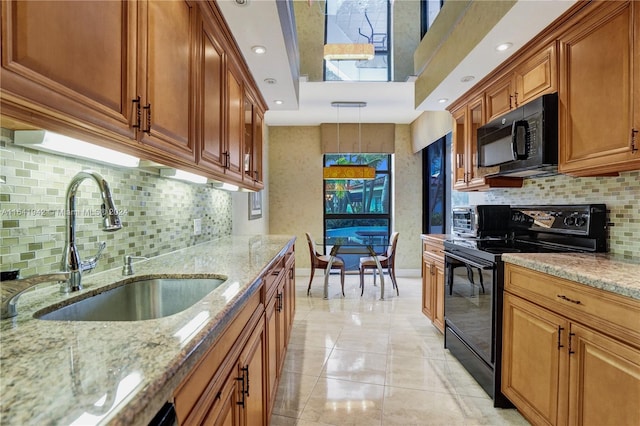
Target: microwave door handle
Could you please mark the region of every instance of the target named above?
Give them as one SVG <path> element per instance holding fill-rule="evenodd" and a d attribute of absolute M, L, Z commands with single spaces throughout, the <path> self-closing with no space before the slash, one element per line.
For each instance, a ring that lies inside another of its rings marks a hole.
<path fill-rule="evenodd" d="M 528 121 L 524 120 L 515 120 L 512 125 L 512 142 L 513 160 L 526 160 L 529 156 L 529 145 L 526 141 L 529 133 L 529 128 Z M 525 151 L 522 155 L 518 151 L 518 128 L 524 128 L 524 136 L 525 140 L 524 143 Z"/>

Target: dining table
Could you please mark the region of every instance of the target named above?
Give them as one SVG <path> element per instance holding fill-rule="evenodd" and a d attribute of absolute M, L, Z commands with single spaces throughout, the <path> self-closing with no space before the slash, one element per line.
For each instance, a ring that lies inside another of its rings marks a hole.
<path fill-rule="evenodd" d="M 384 292 L 385 284 L 383 270 L 378 256 L 386 254 L 389 243 L 388 238 L 380 238 L 380 234 L 375 236 L 379 238 L 367 238 L 363 234 L 358 237 L 331 237 L 327 238 L 320 243 L 325 245 L 329 250 L 329 259 L 324 276 L 324 299 L 328 299 L 329 277 L 332 265 L 339 254 L 350 254 L 370 256 L 375 260 L 378 272 L 380 276 L 380 300 L 384 300 Z M 381 253 L 377 253 L 376 249 L 381 250 Z M 364 236 L 366 238 L 359 238 Z"/>

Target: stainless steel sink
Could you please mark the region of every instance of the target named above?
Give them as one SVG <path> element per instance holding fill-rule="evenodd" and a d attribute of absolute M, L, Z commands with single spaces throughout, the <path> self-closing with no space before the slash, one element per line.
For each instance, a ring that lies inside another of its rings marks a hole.
<path fill-rule="evenodd" d="M 226 280 L 215 278 L 160 278 L 156 279 L 143 279 L 131 282 L 65 306 L 54 311 L 35 316 L 42 320 L 75 321 L 135 321 L 162 318 L 182 311 L 192 306 L 216 288 L 223 284 Z"/>

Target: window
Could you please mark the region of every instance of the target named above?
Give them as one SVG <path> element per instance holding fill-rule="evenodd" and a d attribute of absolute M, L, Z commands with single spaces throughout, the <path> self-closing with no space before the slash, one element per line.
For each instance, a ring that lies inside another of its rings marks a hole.
<path fill-rule="evenodd" d="M 421 0 L 421 36 L 423 37 L 432 25 L 440 11 L 444 3 L 444 0 Z"/>
<path fill-rule="evenodd" d="M 326 0 L 325 43 L 338 44 L 366 43 L 374 45 L 375 57 L 371 60 L 336 60 L 324 61 L 324 81 L 391 81 L 390 55 L 391 53 L 389 32 L 390 24 L 390 2 L 386 0 Z"/>
<path fill-rule="evenodd" d="M 451 182 L 449 170 L 451 143 L 451 132 L 449 134 L 426 147 L 423 152 L 423 233 L 428 234 L 442 234 L 447 233 L 448 225 L 450 221 L 449 213 L 451 204 L 450 195 L 450 188 Z"/>
<path fill-rule="evenodd" d="M 333 238 L 351 238 L 387 242 L 391 231 L 391 154 L 326 154 L 324 158 L 324 165 L 349 163 L 358 164 L 367 164 L 376 168 L 376 176 L 374 180 L 324 180 L 324 234 L 326 245 L 330 245 Z M 346 270 L 358 270 L 360 255 L 340 255 L 345 261 Z M 376 251 L 383 251 L 387 246 L 375 247 Z"/>

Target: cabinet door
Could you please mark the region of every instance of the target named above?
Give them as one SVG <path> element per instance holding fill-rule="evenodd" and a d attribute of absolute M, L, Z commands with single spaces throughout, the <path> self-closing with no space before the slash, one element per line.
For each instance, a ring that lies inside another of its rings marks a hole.
<path fill-rule="evenodd" d="M 135 3 L 126 1 L 90 2 L 66 1 L 38 2 L 30 1 L 2 1 L 2 67 L 0 73 L 3 107 L 11 104 L 22 109 L 26 118 L 32 119 L 42 114 L 59 116 L 62 112 L 65 121 L 77 122 L 84 128 L 98 127 L 126 136 L 121 140 L 133 140 L 135 136 L 134 129 L 130 126 L 136 89 L 135 73 L 136 13 Z"/>
<path fill-rule="evenodd" d="M 245 376 L 245 381 L 239 388 L 239 394 L 240 401 L 244 403 L 242 411 L 243 424 L 248 426 L 261 425 L 266 423 L 265 403 L 266 399 L 265 384 L 264 379 L 267 367 L 265 361 L 265 334 L 264 321 L 259 321 L 247 343 L 240 357 L 238 368 L 239 376 Z"/>
<path fill-rule="evenodd" d="M 280 375 L 282 366 L 284 361 L 284 356 L 286 349 L 287 340 L 289 328 L 287 309 L 285 301 L 289 298 L 287 282 L 286 273 L 281 276 L 281 282 L 278 286 L 276 297 L 276 314 L 277 320 L 278 340 L 277 338 L 278 346 L 277 354 L 278 364 L 278 376 Z"/>
<path fill-rule="evenodd" d="M 247 176 L 254 187 L 257 189 L 263 188 L 262 156 L 263 134 L 263 116 L 255 104 L 253 106 L 253 118 L 252 122 L 253 126 L 252 135 L 252 140 L 250 154 L 250 162 L 251 166 L 247 174 Z"/>
<path fill-rule="evenodd" d="M 141 34 L 144 38 L 140 43 L 139 58 L 140 58 L 139 83 L 143 93 L 142 98 L 141 143 L 161 151 L 161 155 L 166 155 L 172 158 L 195 162 L 194 129 L 194 79 L 193 72 L 194 66 L 196 15 L 195 7 L 190 1 L 173 1 L 150 0 L 139 2 L 139 10 Z"/>
<path fill-rule="evenodd" d="M 467 179 L 469 187 L 483 186 L 485 183 L 485 179 L 478 176 L 477 129 L 485 123 L 484 116 L 484 97 L 481 96 L 468 104 L 467 134 L 466 139 L 467 139 L 466 156 Z"/>
<path fill-rule="evenodd" d="M 508 112 L 515 107 L 515 101 L 514 97 L 515 89 L 513 75 L 510 73 L 502 78 L 485 90 L 486 106 L 486 120 L 489 122 Z"/>
<path fill-rule="evenodd" d="M 225 160 L 224 155 L 225 149 L 223 125 L 224 93 L 225 60 L 224 51 L 219 41 L 221 37 L 212 23 L 213 18 L 207 16 L 202 20 L 200 54 L 199 62 L 201 71 L 200 81 L 201 85 L 200 91 L 202 96 L 202 109 L 199 113 L 199 120 L 198 127 L 201 133 L 200 139 L 201 143 L 199 163 L 219 172 L 223 171 Z"/>
<path fill-rule="evenodd" d="M 445 285 L 444 262 L 434 262 L 434 276 L 435 280 L 434 293 L 434 299 L 433 303 L 434 309 L 433 323 L 437 329 L 444 333 L 444 313 Z"/>
<path fill-rule="evenodd" d="M 571 344 L 569 390 L 569 424 L 583 425 L 640 425 L 640 410 L 638 406 L 640 399 L 640 351 L 623 343 L 576 324 L 571 324 Z"/>
<path fill-rule="evenodd" d="M 564 173 L 583 176 L 610 173 L 640 168 L 640 154 L 633 144 L 633 109 L 632 105 L 633 79 L 637 80 L 638 70 L 633 67 L 633 48 L 637 41 L 638 24 L 634 27 L 640 6 L 636 1 L 595 3 L 593 12 L 560 38 L 559 128 L 560 132 L 559 149 L 559 170 Z"/>
<path fill-rule="evenodd" d="M 554 41 L 551 45 L 539 53 L 516 68 L 515 73 L 515 95 L 516 105 L 522 105 L 529 101 L 547 93 L 554 93 L 557 89 L 557 61 L 556 44 Z"/>
<path fill-rule="evenodd" d="M 514 403 L 527 419 L 536 424 L 556 425 L 560 418 L 565 418 L 564 413 L 559 413 L 559 406 L 566 406 L 559 398 L 567 392 L 566 380 L 559 379 L 567 372 L 566 350 L 568 331 L 568 323 L 565 319 L 522 299 L 505 292 L 503 316 L 503 339 L 502 392 Z"/>
<path fill-rule="evenodd" d="M 453 171 L 453 185 L 454 189 L 464 189 L 467 185 L 466 154 L 466 145 L 467 147 L 466 134 L 467 122 L 468 118 L 466 105 L 452 112 L 453 118 L 452 151 L 452 157 L 453 163 L 452 167 Z"/>
<path fill-rule="evenodd" d="M 226 158 L 226 168 L 225 172 L 232 178 L 241 181 L 244 173 L 243 138 L 245 129 L 244 124 L 244 115 L 245 111 L 244 104 L 245 99 L 241 73 L 231 59 L 228 63 L 227 74 L 227 130 L 226 134 L 227 138 L 227 144 L 225 152 Z"/>
<path fill-rule="evenodd" d="M 253 166 L 252 162 L 253 138 L 253 109 L 254 107 L 251 98 L 247 95 L 245 95 L 244 106 L 244 116 L 243 114 L 244 122 L 243 147 L 244 151 L 243 159 L 244 163 L 243 168 L 244 173 L 243 177 L 247 182 L 253 182 L 252 173 Z"/>
<path fill-rule="evenodd" d="M 276 311 L 277 298 L 274 296 L 267 305 L 266 310 L 266 357 L 268 392 L 268 398 L 272 406 L 275 399 L 279 377 L 278 370 L 279 365 L 278 356 L 278 331 Z"/>
<path fill-rule="evenodd" d="M 430 258 L 423 254 L 422 269 L 422 311 L 426 317 L 433 321 L 433 314 L 432 301 L 433 297 L 434 275 L 434 266 Z"/>

